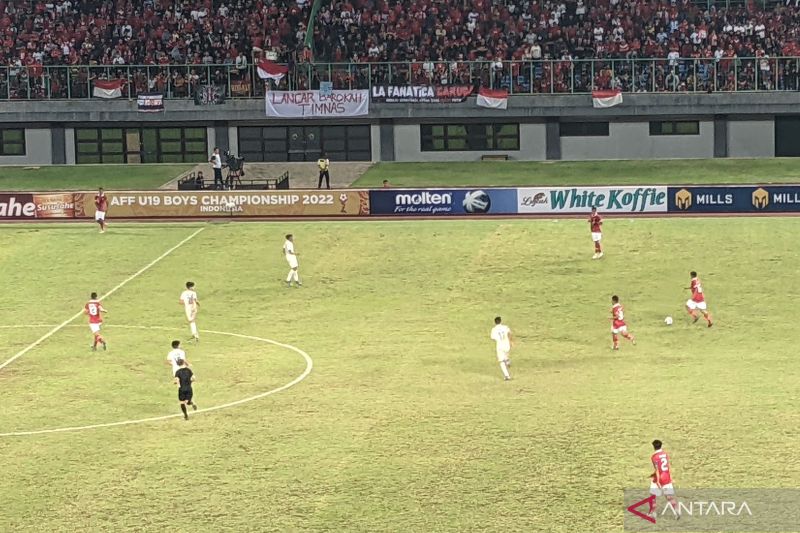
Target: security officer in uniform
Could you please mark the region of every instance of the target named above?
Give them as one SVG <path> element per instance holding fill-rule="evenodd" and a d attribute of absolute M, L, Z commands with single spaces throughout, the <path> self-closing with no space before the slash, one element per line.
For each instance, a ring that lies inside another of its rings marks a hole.
<path fill-rule="evenodd" d="M 327 158 L 325 153 L 322 153 L 320 159 L 318 159 L 319 174 L 318 189 L 322 189 L 323 181 L 324 180 L 326 184 L 326 188 L 330 190 L 330 181 L 329 170 L 330 160 Z"/>

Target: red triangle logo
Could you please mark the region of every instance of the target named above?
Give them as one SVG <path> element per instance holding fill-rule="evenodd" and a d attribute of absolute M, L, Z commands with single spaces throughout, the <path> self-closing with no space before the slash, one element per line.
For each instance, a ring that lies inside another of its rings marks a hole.
<path fill-rule="evenodd" d="M 656 495 L 650 495 L 649 497 L 639 501 L 627 507 L 626 510 L 636 516 L 652 523 L 656 523 L 656 519 L 652 517 L 647 514 L 636 509 L 644 504 L 648 504 L 655 503 Z"/>

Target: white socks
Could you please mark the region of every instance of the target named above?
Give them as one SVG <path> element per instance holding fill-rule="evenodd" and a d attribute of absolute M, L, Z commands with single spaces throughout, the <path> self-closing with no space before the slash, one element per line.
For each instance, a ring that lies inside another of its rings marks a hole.
<path fill-rule="evenodd" d="M 196 324 L 195 322 L 190 322 L 190 329 L 193 336 L 193 337 L 198 338 L 199 338 L 199 336 Z"/>
<path fill-rule="evenodd" d="M 510 379 L 510 375 L 507 366 L 505 362 L 501 362 L 499 363 L 505 379 Z"/>
<path fill-rule="evenodd" d="M 300 283 L 299 276 L 297 270 L 291 269 L 287 277 L 287 283 L 291 283 L 293 281 L 297 282 L 298 284 Z"/>

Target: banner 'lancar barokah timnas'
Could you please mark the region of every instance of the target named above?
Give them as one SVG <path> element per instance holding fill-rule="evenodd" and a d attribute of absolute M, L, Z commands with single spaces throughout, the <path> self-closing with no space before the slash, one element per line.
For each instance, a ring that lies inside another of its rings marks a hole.
<path fill-rule="evenodd" d="M 360 116 L 368 114 L 369 110 L 369 90 L 335 90 L 328 92 L 310 91 L 268 91 L 265 96 L 267 117 L 288 118 L 330 118 Z"/>

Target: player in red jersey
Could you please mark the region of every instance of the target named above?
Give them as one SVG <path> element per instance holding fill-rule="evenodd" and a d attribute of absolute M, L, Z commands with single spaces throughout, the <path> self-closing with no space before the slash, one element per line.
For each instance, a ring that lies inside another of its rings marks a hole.
<path fill-rule="evenodd" d="M 594 242 L 595 252 L 592 258 L 597 259 L 603 257 L 603 253 L 601 243 L 602 235 L 602 231 L 601 227 L 603 222 L 602 218 L 598 212 L 596 207 L 592 207 L 591 214 L 589 219 L 592 241 Z"/>
<path fill-rule="evenodd" d="M 693 319 L 694 323 L 699 319 L 696 310 L 700 310 L 700 311 L 707 322 L 709 328 L 713 326 L 712 315 L 708 312 L 704 294 L 703 288 L 696 272 L 693 271 L 690 273 L 691 279 L 690 287 L 687 289 L 691 290 L 692 296 L 686 303 L 686 307 L 689 314 Z"/>
<path fill-rule="evenodd" d="M 93 351 L 96 351 L 98 344 L 101 344 L 104 350 L 108 349 L 106 343 L 100 331 L 103 320 L 102 314 L 107 312 L 98 299 L 96 292 L 92 292 L 90 301 L 85 304 L 84 312 L 89 318 L 89 325 L 94 337 L 92 348 Z"/>
<path fill-rule="evenodd" d="M 626 323 L 624 320 L 624 312 L 623 307 L 619 302 L 619 297 L 615 295 L 611 297 L 612 304 L 611 313 L 612 327 L 611 331 L 613 344 L 611 349 L 618 350 L 619 348 L 619 340 L 618 335 L 623 335 L 621 336 L 630 341 L 635 345 L 636 343 L 634 336 L 628 332 Z"/>
<path fill-rule="evenodd" d="M 657 439 L 652 442 L 654 452 L 651 456 L 651 461 L 654 471 L 650 476 L 651 480 L 650 494 L 656 497 L 665 496 L 672 508 L 676 518 L 680 518 L 680 510 L 677 504 L 670 467 L 670 460 L 668 455 L 662 448 L 662 442 Z M 649 514 L 654 517 L 656 505 L 655 497 L 649 504 Z"/>
<path fill-rule="evenodd" d="M 106 213 L 108 205 L 107 198 L 105 195 L 103 188 L 99 188 L 98 194 L 95 196 L 94 201 L 96 209 L 95 218 L 100 227 L 100 233 L 104 233 L 106 225 L 105 220 Z"/>

